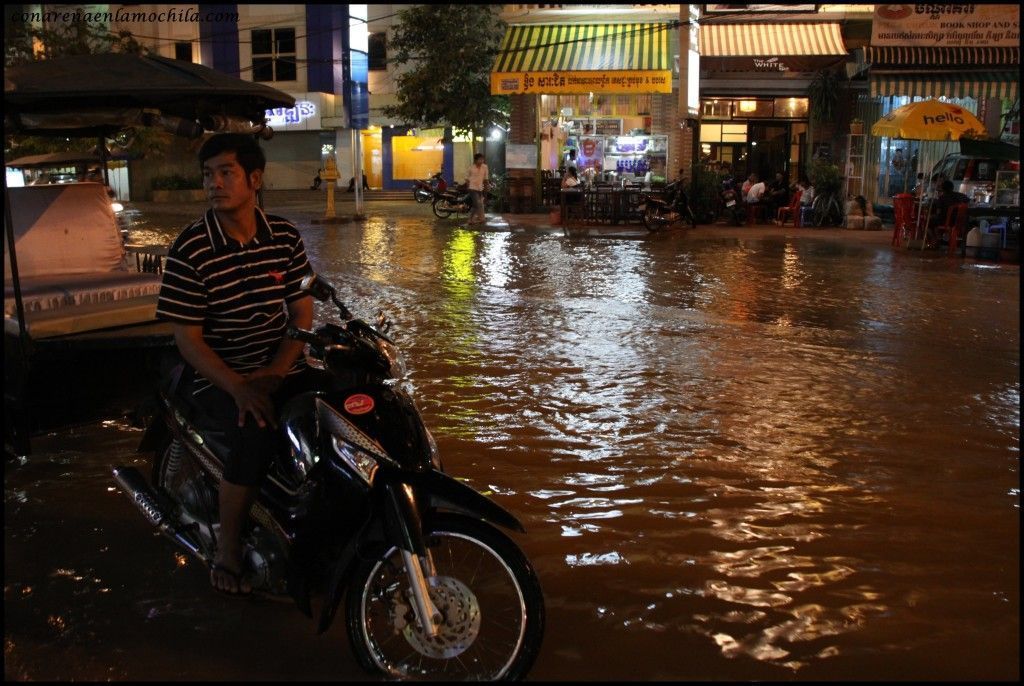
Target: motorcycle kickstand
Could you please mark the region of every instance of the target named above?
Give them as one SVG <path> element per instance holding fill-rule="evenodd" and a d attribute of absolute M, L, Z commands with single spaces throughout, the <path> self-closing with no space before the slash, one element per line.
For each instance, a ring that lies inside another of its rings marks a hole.
<path fill-rule="evenodd" d="M 420 558 L 416 555 L 403 549 L 402 556 L 416 608 L 416 615 L 423 631 L 432 638 L 436 637 L 439 632 L 438 625 L 443 621 L 443 617 L 429 597 L 428 584 Z M 433 571 L 433 564 L 428 552 L 427 564 L 428 570 Z"/>

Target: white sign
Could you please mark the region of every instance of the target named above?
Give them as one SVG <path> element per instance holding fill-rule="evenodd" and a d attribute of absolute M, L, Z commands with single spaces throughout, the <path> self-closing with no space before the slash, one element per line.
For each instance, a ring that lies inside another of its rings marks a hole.
<path fill-rule="evenodd" d="M 960 4 L 916 4 L 912 5 L 876 5 L 873 20 L 871 46 L 988 47 L 1018 47 L 1020 43 L 1019 28 L 1019 5 Z"/>
<path fill-rule="evenodd" d="M 266 110 L 267 124 L 272 128 L 276 130 L 284 130 L 291 124 L 298 124 L 309 118 L 318 114 L 316 105 L 308 101 L 296 101 L 295 107 L 289 108 L 278 108 Z"/>
<path fill-rule="evenodd" d="M 509 169 L 536 169 L 538 157 L 537 152 L 537 146 L 533 144 L 515 144 L 507 143 L 505 154 L 505 166 Z"/>
<path fill-rule="evenodd" d="M 335 110 L 335 95 L 318 92 L 309 92 L 299 93 L 291 92 L 296 102 L 293 108 L 277 108 L 265 110 L 265 115 L 268 120 L 268 124 L 275 132 L 288 131 L 318 131 L 323 129 L 321 119 L 334 117 L 338 114 Z"/>

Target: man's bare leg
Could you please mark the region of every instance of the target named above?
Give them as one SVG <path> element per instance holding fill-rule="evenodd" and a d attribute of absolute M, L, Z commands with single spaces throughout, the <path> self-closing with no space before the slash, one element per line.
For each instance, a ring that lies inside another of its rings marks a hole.
<path fill-rule="evenodd" d="M 217 551 L 214 562 L 230 572 L 240 573 L 242 569 L 242 556 L 241 533 L 256 493 L 256 488 L 229 483 L 221 479 L 219 490 L 220 532 Z M 251 586 L 247 580 L 238 581 L 229 574 L 214 568 L 211 572 L 211 582 L 214 587 L 224 591 L 245 594 L 251 592 Z"/>

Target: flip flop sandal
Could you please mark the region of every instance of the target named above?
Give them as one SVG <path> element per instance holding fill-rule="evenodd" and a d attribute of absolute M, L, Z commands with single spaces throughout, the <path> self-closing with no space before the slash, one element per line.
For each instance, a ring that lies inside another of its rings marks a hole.
<path fill-rule="evenodd" d="M 243 573 L 231 570 L 222 565 L 213 562 L 210 566 L 210 572 L 220 572 L 232 578 L 235 582 L 237 590 L 235 591 L 220 588 L 213 584 L 213 580 L 211 575 L 211 587 L 217 592 L 230 597 L 238 597 L 236 598 L 248 597 L 252 595 L 252 590 L 251 586 L 248 592 L 241 591 L 242 587 Z"/>

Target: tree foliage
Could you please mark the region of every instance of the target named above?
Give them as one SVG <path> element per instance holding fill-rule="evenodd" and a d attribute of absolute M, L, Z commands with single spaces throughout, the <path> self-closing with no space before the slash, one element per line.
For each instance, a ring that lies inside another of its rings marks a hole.
<path fill-rule="evenodd" d="M 12 26 L 10 39 L 5 47 L 5 65 L 9 67 L 34 61 L 79 55 L 113 52 L 123 52 L 133 54 L 143 54 L 144 49 L 129 31 L 121 31 L 115 34 L 101 24 L 87 22 L 83 18 L 75 17 L 69 22 L 38 26 L 22 24 Z"/>
<path fill-rule="evenodd" d="M 411 124 L 427 127 L 446 125 L 475 132 L 483 131 L 493 123 L 507 127 L 509 107 L 508 97 L 490 95 L 490 71 L 504 34 L 505 24 L 499 17 L 500 5 L 414 5 L 402 10 L 389 42 L 390 61 L 398 66 L 396 78 L 398 105 L 383 108 L 384 114 Z"/>

